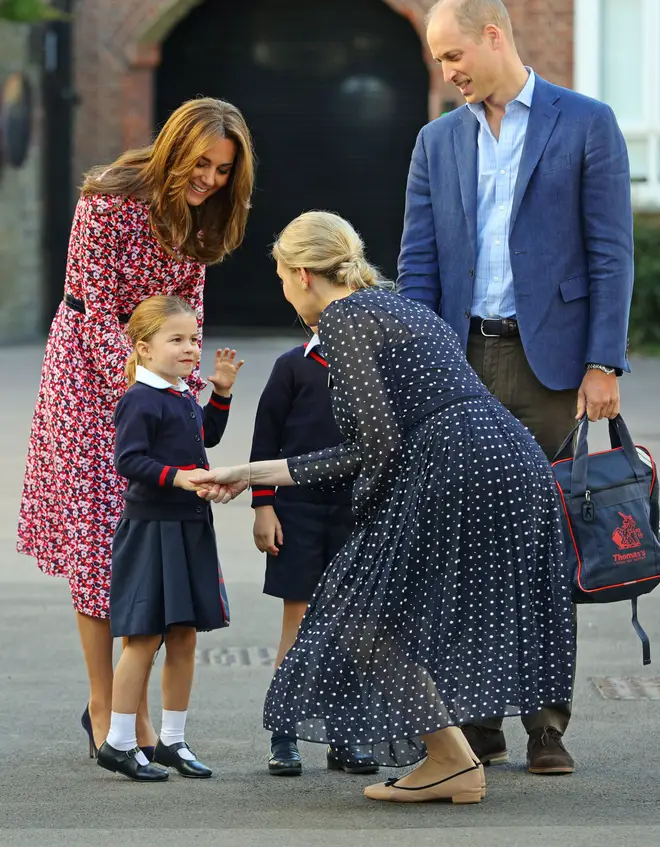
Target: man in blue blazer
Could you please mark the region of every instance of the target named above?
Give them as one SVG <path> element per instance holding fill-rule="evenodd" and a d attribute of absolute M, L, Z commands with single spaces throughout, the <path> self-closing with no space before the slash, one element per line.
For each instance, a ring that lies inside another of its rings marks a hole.
<path fill-rule="evenodd" d="M 590 420 L 615 417 L 619 410 L 618 375 L 627 370 L 627 330 L 633 279 L 633 253 L 629 166 L 625 142 L 609 106 L 545 81 L 523 65 L 517 53 L 507 10 L 500 0 L 441 0 L 429 12 L 427 38 L 434 59 L 442 64 L 445 80 L 459 88 L 467 104 L 426 125 L 419 134 L 410 165 L 398 279 L 399 292 L 430 307 L 453 327 L 466 348 L 469 361 L 488 387 L 533 433 L 550 459 L 577 419 L 586 412 Z M 531 773 L 557 774 L 574 772 L 574 764 L 561 739 L 570 718 L 570 703 L 554 703 L 522 719 L 529 734 L 527 757 Z M 508 756 L 500 718 L 463 728 L 475 752 L 485 763 L 506 761 Z"/>

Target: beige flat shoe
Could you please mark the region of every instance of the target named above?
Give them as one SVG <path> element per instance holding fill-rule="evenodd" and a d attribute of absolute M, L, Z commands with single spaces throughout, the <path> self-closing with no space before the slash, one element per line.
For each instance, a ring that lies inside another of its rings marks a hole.
<path fill-rule="evenodd" d="M 364 795 L 370 799 L 393 802 L 416 802 L 449 801 L 455 804 L 468 804 L 479 803 L 485 794 L 485 782 L 477 764 L 473 766 L 436 782 L 415 788 L 397 786 L 398 778 L 393 778 L 384 783 L 375 784 L 364 789 Z"/>
<path fill-rule="evenodd" d="M 475 762 L 478 768 L 481 782 L 481 797 L 483 800 L 486 796 L 486 784 L 484 767 L 481 762 Z"/>

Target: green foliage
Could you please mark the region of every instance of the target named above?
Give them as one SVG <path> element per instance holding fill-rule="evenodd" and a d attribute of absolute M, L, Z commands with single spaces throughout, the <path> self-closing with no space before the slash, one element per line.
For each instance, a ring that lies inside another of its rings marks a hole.
<path fill-rule="evenodd" d="M 660 352 L 660 216 L 638 215 L 635 221 L 635 279 L 629 330 L 630 347 L 632 352 Z"/>
<path fill-rule="evenodd" d="M 5 20 L 17 23 L 34 23 L 51 20 L 63 20 L 67 18 L 67 15 L 51 6 L 49 0 L 0 0 L 0 20 Z"/>

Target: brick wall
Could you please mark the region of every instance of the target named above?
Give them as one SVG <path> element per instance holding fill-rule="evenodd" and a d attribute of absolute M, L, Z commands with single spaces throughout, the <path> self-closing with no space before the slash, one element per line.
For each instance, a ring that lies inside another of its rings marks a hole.
<path fill-rule="evenodd" d="M 154 70 L 159 64 L 159 43 L 187 12 L 202 0 L 140 0 L 79 0 L 76 9 L 75 56 L 77 89 L 81 99 L 76 122 L 74 168 L 75 177 L 78 182 L 82 172 L 93 165 L 110 161 L 124 149 L 149 143 L 153 127 L 152 103 Z M 511 14 L 521 57 L 543 76 L 558 84 L 571 86 L 573 74 L 573 0 L 508 0 L 507 5 Z M 429 64 L 430 79 L 429 100 L 429 116 L 437 116 L 444 99 L 456 99 L 455 89 L 443 83 L 440 68 L 431 63 L 424 40 L 423 17 L 434 0 L 382 0 L 408 19 L 420 34 L 420 46 Z M 229 15 L 232 4 L 227 3 Z"/>
<path fill-rule="evenodd" d="M 41 173 L 39 138 L 39 114 L 37 101 L 30 149 L 27 160 L 20 168 L 4 167 L 0 172 L 0 344 L 27 341 L 39 335 L 41 315 L 39 305 L 42 301 L 42 222 L 40 201 Z M 38 69 L 32 65 L 29 55 L 29 27 L 0 22 L 0 87 L 4 83 L 9 74 L 18 70 L 27 73 L 33 85 L 33 95 L 38 96 Z"/>
<path fill-rule="evenodd" d="M 191 8 L 202 0 L 105 0 L 78 0 L 75 19 L 74 52 L 76 88 L 81 99 L 76 118 L 74 145 L 74 173 L 77 182 L 83 172 L 94 165 L 112 161 L 122 150 L 150 143 L 153 124 L 152 108 L 154 71 L 160 60 L 159 42 Z"/>
<path fill-rule="evenodd" d="M 506 0 L 506 4 L 511 16 L 518 49 L 523 61 L 534 68 L 539 74 L 555 84 L 571 87 L 573 83 L 573 28 L 574 0 Z"/>

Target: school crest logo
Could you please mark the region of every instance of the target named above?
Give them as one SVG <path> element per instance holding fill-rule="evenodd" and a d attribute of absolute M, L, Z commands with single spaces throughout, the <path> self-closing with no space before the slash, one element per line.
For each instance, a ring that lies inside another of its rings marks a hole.
<path fill-rule="evenodd" d="M 634 549 L 641 546 L 641 541 L 643 537 L 643 532 L 637 525 L 632 515 L 626 515 L 620 512 L 618 513 L 623 520 L 621 525 L 615 529 L 612 535 L 612 539 L 620 550 Z"/>

